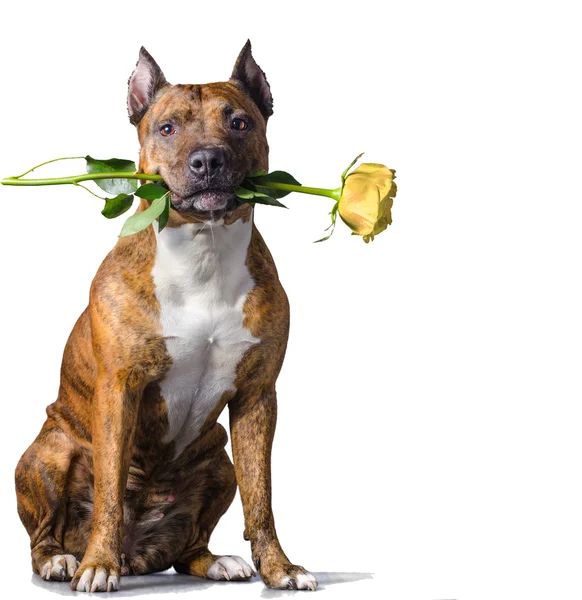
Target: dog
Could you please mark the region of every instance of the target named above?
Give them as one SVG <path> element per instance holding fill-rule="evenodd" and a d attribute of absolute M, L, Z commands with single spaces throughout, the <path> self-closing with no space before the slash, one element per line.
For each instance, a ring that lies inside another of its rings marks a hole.
<path fill-rule="evenodd" d="M 40 432 L 19 461 L 15 474 L 18 514 L 31 539 L 32 570 L 46 580 L 70 580 L 73 591 L 117 591 L 121 575 L 142 575 L 174 568 L 177 572 L 218 580 L 246 580 L 257 574 L 241 557 L 213 555 L 207 546 L 214 527 L 232 502 L 238 484 L 244 512 L 244 538 L 250 542 L 253 562 L 267 587 L 315 590 L 318 582 L 311 573 L 289 561 L 278 542 L 271 505 L 270 455 L 276 420 L 276 380 L 284 358 L 289 328 L 289 305 L 271 255 L 253 221 L 253 206 L 237 201 L 234 191 L 247 174 L 268 169 L 267 121 L 274 111 L 270 86 L 247 43 L 239 54 L 229 81 L 199 85 L 168 84 L 159 66 L 143 47 L 128 85 L 129 121 L 136 126 L 140 145 L 139 172 L 161 175 L 172 200 L 167 226 L 160 232 L 157 222 L 130 237 L 121 237 L 100 266 L 91 284 L 89 304 L 74 326 L 64 350 L 58 397 L 46 410 L 48 416 Z M 234 466 L 226 451 L 227 431 L 216 420 L 228 404 Z M 150 204 L 142 199 L 137 211 L 144 211 Z"/>

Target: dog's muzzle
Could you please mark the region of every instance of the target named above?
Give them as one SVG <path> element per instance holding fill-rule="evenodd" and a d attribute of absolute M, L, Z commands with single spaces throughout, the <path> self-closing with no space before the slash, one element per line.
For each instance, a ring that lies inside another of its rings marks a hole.
<path fill-rule="evenodd" d="M 178 212 L 185 212 L 206 214 L 215 213 L 224 213 L 235 208 L 237 204 L 236 197 L 233 190 L 209 189 L 205 189 L 197 192 L 188 197 L 183 198 L 173 193 L 171 195 L 172 205 Z"/>
<path fill-rule="evenodd" d="M 215 145 L 199 147 L 193 150 L 187 158 L 184 172 L 177 182 L 178 186 L 172 190 L 172 177 L 165 179 L 171 192 L 172 207 L 177 211 L 204 218 L 219 219 L 223 214 L 236 208 L 239 204 L 234 193 L 237 186 L 244 177 L 235 166 L 236 161 L 232 151 L 229 147 Z"/>

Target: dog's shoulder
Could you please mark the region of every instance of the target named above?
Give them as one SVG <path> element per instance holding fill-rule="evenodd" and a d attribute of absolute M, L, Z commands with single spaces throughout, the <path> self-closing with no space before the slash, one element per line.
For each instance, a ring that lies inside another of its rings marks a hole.
<path fill-rule="evenodd" d="M 245 307 L 246 320 L 245 324 L 255 336 L 263 340 L 262 349 L 271 354 L 276 361 L 283 356 L 288 338 L 289 320 L 289 302 L 285 291 L 280 281 L 275 263 L 266 243 L 254 223 L 246 263 L 255 285 L 248 295 Z"/>

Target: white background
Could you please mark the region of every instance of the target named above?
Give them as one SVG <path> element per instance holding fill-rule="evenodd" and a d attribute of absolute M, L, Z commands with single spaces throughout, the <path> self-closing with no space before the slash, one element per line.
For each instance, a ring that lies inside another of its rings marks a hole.
<path fill-rule="evenodd" d="M 259 206 L 255 219 L 275 258 L 292 307 L 291 341 L 279 383 L 279 419 L 273 458 L 274 511 L 281 543 L 290 558 L 321 576 L 323 595 L 350 598 L 580 598 L 582 594 L 581 251 L 580 141 L 582 137 L 579 21 L 567 2 L 457 2 L 341 3 L 173 2 L 152 3 L 5 3 L 1 11 L 0 59 L 2 66 L 0 176 L 14 175 L 45 159 L 75 154 L 137 158 L 138 142 L 125 110 L 126 84 L 143 43 L 173 83 L 199 83 L 227 79 L 240 48 L 250 36 L 255 57 L 268 76 L 275 100 L 275 113 L 269 123 L 270 167 L 291 171 L 303 184 L 336 187 L 340 172 L 357 153 L 397 170 L 399 188 L 390 229 L 367 246 L 340 225 L 330 242 L 312 245 L 329 221 L 327 199 L 296 195 L 288 197 L 289 211 Z M 44 422 L 44 408 L 56 398 L 61 353 L 71 328 L 88 301 L 89 282 L 115 240 L 122 223 L 101 218 L 101 202 L 79 189 L 59 188 L 1 189 L 2 418 L 0 468 L 3 590 L 47 599 L 47 589 L 64 593 L 67 584 L 40 584 L 31 577 L 28 538 L 17 517 L 13 479 L 15 465 Z M 261 583 L 194 585 L 151 587 L 159 576 L 136 585 L 123 578 L 125 593 L 189 591 L 207 596 L 264 597 L 294 594 L 267 592 Z M 249 557 L 238 496 L 212 538 L 212 550 Z M 46 174 L 82 172 L 82 162 L 47 170 Z"/>

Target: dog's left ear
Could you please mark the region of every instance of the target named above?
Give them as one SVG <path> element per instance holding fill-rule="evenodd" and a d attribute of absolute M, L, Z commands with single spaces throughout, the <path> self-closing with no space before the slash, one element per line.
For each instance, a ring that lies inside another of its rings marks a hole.
<path fill-rule="evenodd" d="M 242 83 L 253 100 L 260 110 L 266 121 L 273 113 L 273 99 L 271 93 L 269 84 L 264 73 L 254 60 L 251 51 L 251 44 L 249 39 L 239 54 L 232 73 L 231 78 Z"/>
<path fill-rule="evenodd" d="M 164 75 L 160 68 L 152 57 L 143 46 L 141 48 L 137 65 L 129 80 L 129 84 L 127 104 L 130 122 L 135 125 L 139 123 L 147 110 L 156 92 L 167 83 Z"/>

